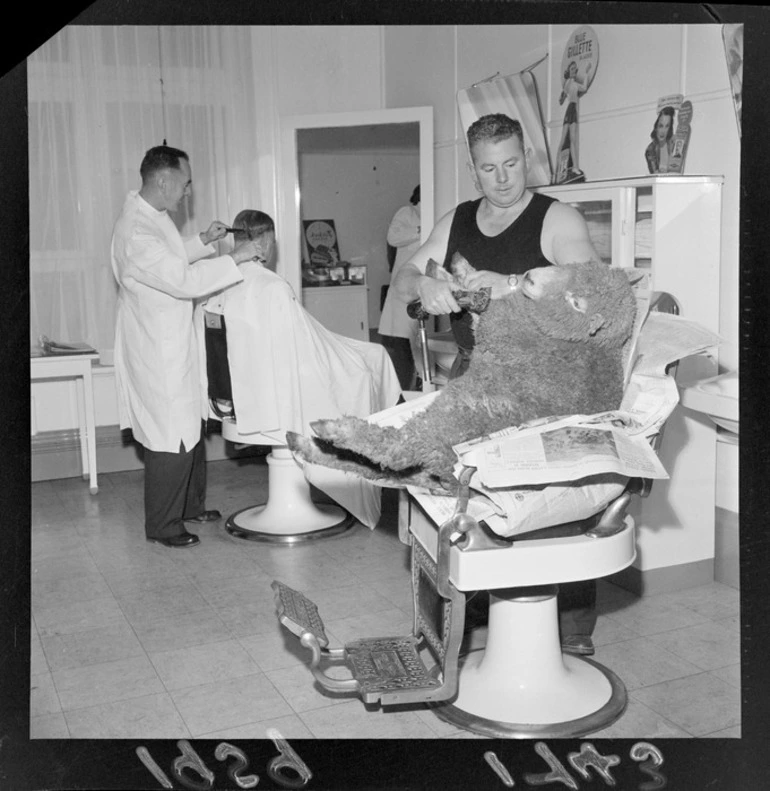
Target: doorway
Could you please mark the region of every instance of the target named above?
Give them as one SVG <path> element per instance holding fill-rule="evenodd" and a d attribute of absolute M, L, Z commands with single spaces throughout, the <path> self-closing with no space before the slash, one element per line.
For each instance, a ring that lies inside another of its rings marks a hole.
<path fill-rule="evenodd" d="M 389 281 L 385 235 L 389 222 L 396 210 L 407 203 L 416 183 L 421 184 L 421 243 L 426 240 L 434 223 L 433 150 L 432 107 L 409 108 L 288 117 L 281 123 L 281 197 L 278 209 L 279 272 L 300 296 L 303 292 L 302 261 L 308 262 L 308 247 L 303 243 L 302 220 L 334 220 L 341 260 L 355 267 L 366 267 L 366 311 L 370 328 L 376 329 L 379 319 L 382 286 Z"/>

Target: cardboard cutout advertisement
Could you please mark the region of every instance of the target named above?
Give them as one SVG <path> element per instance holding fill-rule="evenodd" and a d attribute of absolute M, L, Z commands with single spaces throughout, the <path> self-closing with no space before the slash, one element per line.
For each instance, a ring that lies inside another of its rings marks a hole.
<path fill-rule="evenodd" d="M 579 100 L 589 89 L 596 75 L 599 57 L 599 48 L 597 35 L 590 26 L 582 26 L 572 33 L 565 47 L 561 65 L 562 90 L 559 99 L 559 105 L 567 103 L 562 128 L 561 138 L 556 150 L 556 163 L 554 183 L 572 183 L 585 181 L 585 176 L 579 165 Z"/>
<path fill-rule="evenodd" d="M 691 122 L 693 115 L 692 103 L 679 94 L 660 97 L 657 104 L 657 116 L 650 135 L 651 141 L 645 150 L 645 160 L 650 174 L 683 174 L 686 156 L 691 133 Z"/>

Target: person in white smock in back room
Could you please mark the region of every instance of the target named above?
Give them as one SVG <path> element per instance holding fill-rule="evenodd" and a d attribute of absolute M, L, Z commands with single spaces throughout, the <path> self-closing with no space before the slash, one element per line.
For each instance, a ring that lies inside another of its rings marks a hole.
<path fill-rule="evenodd" d="M 418 322 L 407 315 L 405 305 L 393 288 L 389 288 L 382 309 L 378 331 L 381 342 L 388 351 L 398 375 L 402 389 L 407 390 L 415 389 L 416 375 L 423 376 L 420 363 L 421 359 L 418 344 Z M 420 199 L 420 184 L 411 195 L 409 204 L 398 209 L 390 223 L 387 234 L 387 244 L 396 250 L 391 275 L 391 284 L 402 267 L 419 248 L 421 228 Z"/>

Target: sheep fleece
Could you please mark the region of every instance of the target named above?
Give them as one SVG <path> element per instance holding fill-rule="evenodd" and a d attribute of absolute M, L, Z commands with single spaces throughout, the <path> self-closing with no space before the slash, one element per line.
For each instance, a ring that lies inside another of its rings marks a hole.
<path fill-rule="evenodd" d="M 315 421 L 311 426 L 318 436 L 311 438 L 292 433 L 287 434 L 287 443 L 298 459 L 356 473 L 387 485 L 414 485 L 451 494 L 458 488 L 452 471 L 457 459 L 452 445 L 541 417 L 594 413 L 618 408 L 622 397 L 623 371 L 623 347 L 632 334 L 636 307 L 635 299 L 625 273 L 595 262 L 558 267 L 565 273 L 557 284 L 550 284 L 542 298 L 532 301 L 520 289 L 505 298 L 492 301 L 475 328 L 476 345 L 467 372 L 448 383 L 424 411 L 414 416 L 400 428 L 380 427 L 354 417 Z M 586 313 L 575 311 L 566 299 L 566 292 L 587 299 Z"/>

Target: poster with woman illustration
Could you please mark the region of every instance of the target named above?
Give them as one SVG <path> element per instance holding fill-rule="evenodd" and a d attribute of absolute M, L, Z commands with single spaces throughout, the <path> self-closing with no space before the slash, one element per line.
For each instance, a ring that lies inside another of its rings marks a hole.
<path fill-rule="evenodd" d="M 679 94 L 661 97 L 657 102 L 657 115 L 650 134 L 650 142 L 645 150 L 645 160 L 650 174 L 683 174 L 686 155 L 691 133 L 691 122 L 693 114 L 692 103 Z"/>
<path fill-rule="evenodd" d="M 723 39 L 727 63 L 728 73 L 735 110 L 739 136 L 741 132 L 742 88 L 743 58 L 743 24 L 732 23 L 723 25 Z"/>
<path fill-rule="evenodd" d="M 567 103 L 563 123 L 560 141 L 556 150 L 556 163 L 554 183 L 573 183 L 585 181 L 585 176 L 579 165 L 579 100 L 589 89 L 596 73 L 599 56 L 598 38 L 590 26 L 582 26 L 572 33 L 565 48 L 561 65 L 562 89 L 559 98 L 559 105 Z"/>

